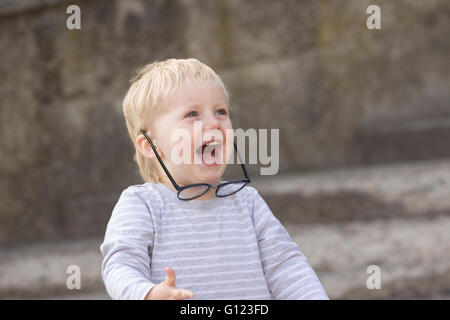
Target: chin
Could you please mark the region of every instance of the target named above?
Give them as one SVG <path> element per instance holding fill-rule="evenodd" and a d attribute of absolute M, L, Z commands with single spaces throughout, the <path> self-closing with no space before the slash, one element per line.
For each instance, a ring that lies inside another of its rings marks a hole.
<path fill-rule="evenodd" d="M 200 172 L 199 177 L 202 182 L 211 184 L 215 184 L 219 182 L 223 175 L 224 169 L 225 168 L 216 168 L 216 170 L 210 170 L 215 172 L 206 172 L 204 171 Z"/>
<path fill-rule="evenodd" d="M 214 185 L 219 183 L 222 176 L 223 175 L 217 175 L 211 176 L 213 175 L 209 175 L 207 176 L 203 176 L 203 178 L 201 180 L 203 183 L 214 184 Z"/>

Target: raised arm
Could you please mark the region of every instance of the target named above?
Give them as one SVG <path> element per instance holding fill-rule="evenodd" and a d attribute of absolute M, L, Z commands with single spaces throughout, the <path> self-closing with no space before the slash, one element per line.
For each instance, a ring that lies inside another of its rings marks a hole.
<path fill-rule="evenodd" d="M 274 215 L 264 200 L 255 189 L 255 193 L 253 213 L 254 224 L 258 239 L 260 253 L 266 281 L 274 299 L 290 300 L 311 299 L 329 299 L 321 283 L 316 274 L 309 264 L 307 259 L 300 250 L 298 246 L 292 239 L 285 228 Z"/>
<path fill-rule="evenodd" d="M 106 230 L 104 241 L 100 247 L 100 249 L 103 255 L 102 272 L 103 279 L 107 290 L 110 296 L 114 299 L 126 299 L 141 300 L 145 298 L 147 294 L 156 284 L 150 281 L 151 276 L 150 265 L 151 261 L 150 254 L 153 246 L 154 232 L 153 224 L 149 209 L 144 201 L 132 189 L 128 188 L 121 195 L 114 209 Z"/>

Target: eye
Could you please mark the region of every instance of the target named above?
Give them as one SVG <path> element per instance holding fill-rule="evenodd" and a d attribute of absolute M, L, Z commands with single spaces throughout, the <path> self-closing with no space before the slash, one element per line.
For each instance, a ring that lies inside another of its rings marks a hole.
<path fill-rule="evenodd" d="M 226 109 L 222 108 L 220 110 L 219 108 L 216 112 L 217 114 L 222 115 L 227 115 L 228 113 Z"/>
<path fill-rule="evenodd" d="M 185 118 L 190 117 L 194 117 L 198 115 L 197 111 L 190 111 L 192 112 L 188 112 L 185 116 Z"/>

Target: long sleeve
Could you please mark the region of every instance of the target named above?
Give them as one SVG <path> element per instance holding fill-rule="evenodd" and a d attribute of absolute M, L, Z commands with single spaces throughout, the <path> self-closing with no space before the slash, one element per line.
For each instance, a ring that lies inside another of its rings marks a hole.
<path fill-rule="evenodd" d="M 152 220 L 149 209 L 145 202 L 132 189 L 125 189 L 121 195 L 113 211 L 109 222 L 107 228 L 104 240 L 100 248 L 104 258 L 102 264 L 102 276 L 108 293 L 114 299 L 123 299 L 142 300 L 155 284 L 151 280 L 150 266 L 151 260 L 150 253 L 153 247 L 154 231 Z"/>
<path fill-rule="evenodd" d="M 284 227 L 274 215 L 264 200 L 255 189 L 256 195 L 254 199 L 253 216 L 255 229 L 258 239 L 259 249 L 266 281 L 274 299 L 291 300 L 310 299 L 329 299 L 321 283 L 316 274 L 309 264 L 307 259 L 300 250 L 296 243 L 294 242 Z"/>

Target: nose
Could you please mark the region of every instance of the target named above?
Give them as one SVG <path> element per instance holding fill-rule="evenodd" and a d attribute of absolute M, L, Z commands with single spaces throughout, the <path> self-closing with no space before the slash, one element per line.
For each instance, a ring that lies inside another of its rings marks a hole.
<path fill-rule="evenodd" d="M 220 121 L 213 115 L 208 115 L 210 116 L 206 116 L 202 119 L 203 121 L 203 127 L 204 131 L 210 130 L 213 129 L 219 129 L 220 127 Z"/>

